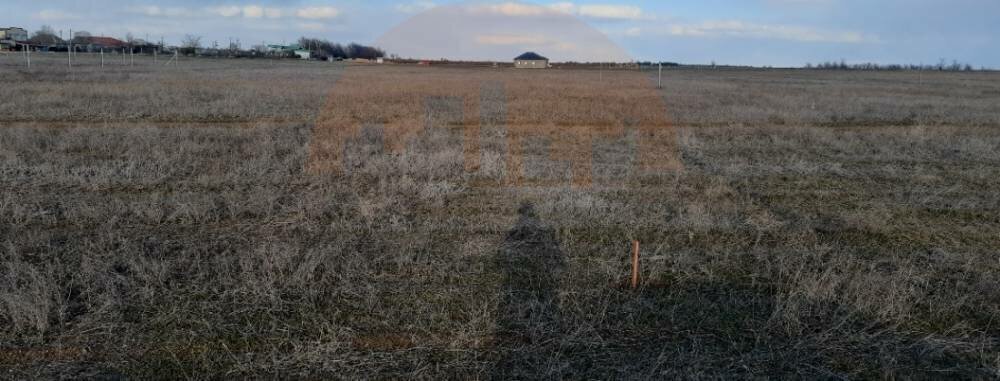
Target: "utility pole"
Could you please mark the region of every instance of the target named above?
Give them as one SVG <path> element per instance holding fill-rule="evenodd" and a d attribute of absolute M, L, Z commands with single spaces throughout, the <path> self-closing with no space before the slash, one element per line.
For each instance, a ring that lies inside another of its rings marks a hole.
<path fill-rule="evenodd" d="M 67 46 L 68 60 L 68 67 L 72 68 L 72 37 L 73 33 L 71 29 L 69 31 L 70 38 L 69 42 Z"/>

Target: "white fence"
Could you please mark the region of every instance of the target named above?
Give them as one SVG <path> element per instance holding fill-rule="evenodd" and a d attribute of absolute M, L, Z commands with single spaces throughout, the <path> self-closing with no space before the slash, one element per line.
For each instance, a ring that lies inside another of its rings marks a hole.
<path fill-rule="evenodd" d="M 18 44 L 19 51 L 6 51 L 0 52 L 0 67 L 9 68 L 19 67 L 24 68 L 62 66 L 69 68 L 78 67 L 98 67 L 105 68 L 110 67 L 162 65 L 167 66 L 178 64 L 181 58 L 176 51 L 165 55 L 157 52 L 150 54 L 138 54 L 131 51 L 127 48 L 107 49 L 89 53 L 70 50 L 60 52 L 46 51 L 40 51 L 38 47 L 25 44 Z"/>

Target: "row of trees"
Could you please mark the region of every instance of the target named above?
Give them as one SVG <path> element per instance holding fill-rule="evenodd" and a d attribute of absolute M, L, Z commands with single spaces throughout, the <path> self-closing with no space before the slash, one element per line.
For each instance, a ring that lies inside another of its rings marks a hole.
<path fill-rule="evenodd" d="M 367 59 L 371 60 L 376 58 L 385 57 L 385 52 L 379 48 L 353 43 L 345 45 L 328 41 L 324 39 L 301 37 L 298 41 L 298 45 L 303 48 L 313 52 L 314 58 L 325 59 L 329 58 L 352 59 Z"/>
<path fill-rule="evenodd" d="M 856 70 L 879 71 L 916 71 L 920 70 L 927 71 L 974 71 L 973 65 L 967 64 L 962 64 L 954 60 L 950 63 L 942 59 L 938 64 L 932 65 L 922 65 L 908 64 L 904 65 L 898 64 L 883 64 L 871 63 L 847 64 L 843 59 L 839 62 L 825 62 L 814 65 L 810 63 L 806 64 L 805 69 L 842 70 Z M 984 67 L 979 70 L 986 70 Z"/>
<path fill-rule="evenodd" d="M 312 58 L 325 60 L 329 58 L 350 59 L 373 59 L 385 57 L 385 52 L 379 48 L 353 43 L 343 45 L 318 38 L 300 37 L 297 45 L 302 49 L 310 51 Z M 182 54 L 193 55 L 202 47 L 202 37 L 195 35 L 186 35 L 181 41 L 180 50 Z M 270 52 L 267 46 L 261 45 L 256 46 L 245 52 L 236 45 L 231 44 L 228 48 L 224 49 L 232 55 L 244 56 L 269 55 L 273 56 L 274 52 Z M 293 52 L 285 51 L 279 54 L 286 54 L 290 57 L 294 57 Z"/>
<path fill-rule="evenodd" d="M 324 59 L 330 58 L 349 59 L 373 59 L 385 57 L 385 52 L 378 48 L 355 43 L 344 45 L 332 42 L 325 39 L 303 37 L 298 40 L 298 45 L 302 48 L 312 52 L 313 58 Z M 53 28 L 48 25 L 44 25 L 30 36 L 28 43 L 33 45 L 50 46 L 65 45 L 68 41 L 63 39 Z M 195 55 L 202 47 L 202 36 L 188 34 L 181 39 L 179 48 L 181 53 L 187 55 Z M 238 55 L 248 55 L 246 53 L 265 54 L 267 50 L 267 46 L 260 46 L 248 51 L 243 51 L 238 46 L 231 44 L 226 50 Z M 84 43 L 87 38 L 92 36 L 89 32 L 79 31 L 70 36 L 72 42 L 76 44 Z M 124 41 L 128 46 L 148 45 L 148 42 L 135 38 L 129 32 Z"/>
<path fill-rule="evenodd" d="M 51 26 L 43 25 L 40 29 L 32 34 L 28 40 L 28 43 L 34 45 L 43 45 L 48 46 L 62 44 L 66 41 L 62 39 Z"/>

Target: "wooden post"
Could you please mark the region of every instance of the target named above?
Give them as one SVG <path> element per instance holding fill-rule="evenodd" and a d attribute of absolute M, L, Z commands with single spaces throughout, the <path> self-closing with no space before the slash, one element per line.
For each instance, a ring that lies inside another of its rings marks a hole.
<path fill-rule="evenodd" d="M 100 51 L 101 67 L 103 68 L 105 63 L 104 60 L 104 54 L 103 49 L 102 47 Z"/>
<path fill-rule="evenodd" d="M 632 267 L 631 288 L 634 290 L 638 288 L 639 282 L 640 261 L 639 252 L 639 241 L 635 239 L 632 243 L 632 255 L 631 259 Z"/>
<path fill-rule="evenodd" d="M 662 63 L 659 63 L 658 70 L 658 89 L 662 89 Z"/>

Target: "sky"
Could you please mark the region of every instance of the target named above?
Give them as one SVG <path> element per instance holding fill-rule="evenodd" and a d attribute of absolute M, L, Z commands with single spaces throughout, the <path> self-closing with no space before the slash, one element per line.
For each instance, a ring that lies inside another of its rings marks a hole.
<path fill-rule="evenodd" d="M 534 49 L 556 61 L 604 59 L 770 66 L 796 66 L 827 61 L 934 64 L 944 60 L 1000 69 L 1000 0 L 762 0 L 624 1 L 602 0 L 511 2 L 505 1 L 387 0 L 7 0 L 0 15 L 0 26 L 18 26 L 34 31 L 46 24 L 68 35 L 70 30 L 120 37 L 130 33 L 139 38 L 176 44 L 187 34 L 202 36 L 203 44 L 224 46 L 237 38 L 244 47 L 260 44 L 291 43 L 302 35 L 335 41 L 376 44 L 404 57 L 431 58 L 510 60 L 515 53 Z"/>

